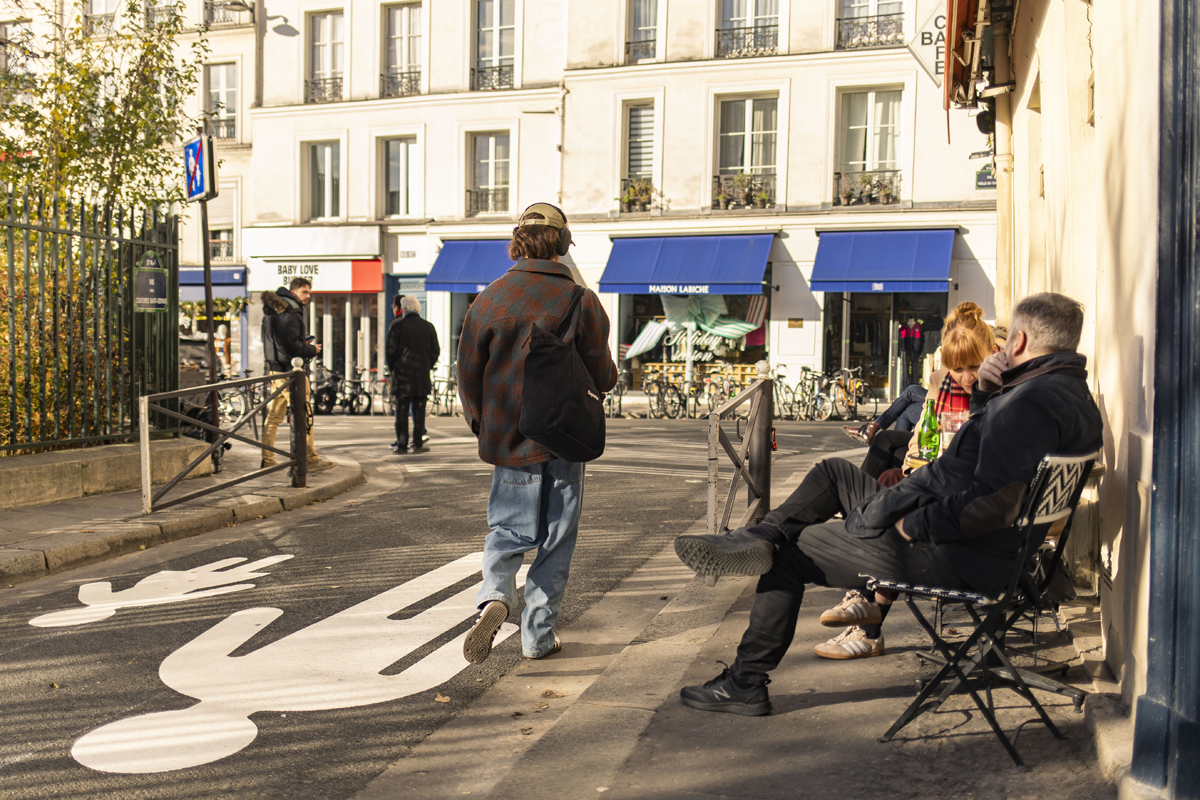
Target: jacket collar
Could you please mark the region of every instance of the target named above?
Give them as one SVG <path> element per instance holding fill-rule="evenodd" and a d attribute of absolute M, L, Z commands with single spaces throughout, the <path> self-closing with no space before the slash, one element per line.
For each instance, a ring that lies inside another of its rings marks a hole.
<path fill-rule="evenodd" d="M 511 266 L 510 271 L 536 272 L 564 277 L 574 281 L 571 271 L 565 264 L 548 260 L 534 259 L 524 259 Z"/>
<path fill-rule="evenodd" d="M 281 287 L 276 290 L 275 294 L 285 301 L 290 309 L 298 309 L 302 307 L 302 305 L 291 291 L 285 287 Z"/>
<path fill-rule="evenodd" d="M 1076 352 L 1062 352 L 1039 356 L 1001 373 L 1003 383 L 1001 392 L 1051 371 L 1059 371 L 1064 374 L 1086 380 L 1087 376 L 1086 364 L 1087 360 L 1085 356 Z"/>

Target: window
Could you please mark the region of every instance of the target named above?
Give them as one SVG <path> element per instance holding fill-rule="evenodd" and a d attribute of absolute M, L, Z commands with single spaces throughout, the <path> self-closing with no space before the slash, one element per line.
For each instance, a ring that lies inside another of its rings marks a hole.
<path fill-rule="evenodd" d="M 770 97 L 724 100 L 719 105 L 718 175 L 714 177 L 714 208 L 765 206 L 774 200 L 775 186 L 778 98 Z"/>
<path fill-rule="evenodd" d="M 386 23 L 385 62 L 380 94 L 384 97 L 393 97 L 419 93 L 421 68 L 421 3 L 386 7 Z"/>
<path fill-rule="evenodd" d="M 233 230 L 230 228 L 210 230 L 209 239 L 210 259 L 214 261 L 232 261 L 234 257 L 233 238 Z"/>
<path fill-rule="evenodd" d="M 409 137 L 384 141 L 385 174 L 384 178 L 384 212 L 386 216 L 408 215 L 412 213 L 411 201 L 412 159 L 415 152 L 415 138 Z"/>
<path fill-rule="evenodd" d="M 206 65 L 205 70 L 207 93 L 206 111 L 212 123 L 215 138 L 231 140 L 236 138 L 236 113 L 237 107 L 236 64 L 224 64 Z"/>
<path fill-rule="evenodd" d="M 310 78 L 306 83 L 306 101 L 311 103 L 339 101 L 342 97 L 343 33 L 343 14 L 338 12 L 311 15 L 310 21 Z"/>
<path fill-rule="evenodd" d="M 485 133 L 472 136 L 472 189 L 468 191 L 467 214 L 472 215 L 483 213 L 508 213 L 508 208 L 510 154 L 509 149 L 510 136 L 506 133 Z"/>
<path fill-rule="evenodd" d="M 174 5 L 148 0 L 145 4 L 145 14 L 146 26 L 151 27 L 168 23 L 172 20 L 176 12 Z"/>
<path fill-rule="evenodd" d="M 210 25 L 217 26 L 250 24 L 252 20 L 249 8 L 242 5 L 234 6 L 231 0 L 204 0 L 205 21 Z M 249 5 L 253 5 L 252 1 Z"/>
<path fill-rule="evenodd" d="M 310 219 L 337 218 L 340 214 L 340 146 L 338 142 L 322 142 L 309 145 L 310 162 L 309 183 Z"/>
<path fill-rule="evenodd" d="M 723 58 L 773 55 L 778 52 L 778 0 L 721 0 L 721 25 L 717 38 L 716 57 Z"/>
<path fill-rule="evenodd" d="M 635 63 L 643 59 L 655 59 L 656 51 L 658 0 L 630 0 L 629 13 L 629 33 L 626 45 L 626 55 L 628 63 Z"/>
<path fill-rule="evenodd" d="M 627 112 L 627 125 L 626 176 L 622 180 L 619 200 L 622 212 L 639 211 L 648 211 L 655 198 L 655 191 L 653 182 L 654 140 L 655 117 L 653 104 L 629 105 Z"/>
<path fill-rule="evenodd" d="M 472 71 L 472 89 L 490 89 L 513 88 L 513 69 L 515 45 L 515 0 L 476 0 L 476 66 Z"/>
<path fill-rule="evenodd" d="M 841 0 L 835 47 L 841 49 L 904 45 L 903 19 L 903 0 Z"/>
<path fill-rule="evenodd" d="M 117 4 L 117 0 L 90 0 L 86 4 L 86 10 L 84 22 L 85 31 L 86 35 L 100 35 L 110 33 L 113 27 Z"/>
<path fill-rule="evenodd" d="M 844 93 L 841 97 L 839 173 L 835 173 L 835 192 L 842 205 L 867 202 L 893 202 L 899 194 L 899 161 L 901 90 L 872 90 Z"/>

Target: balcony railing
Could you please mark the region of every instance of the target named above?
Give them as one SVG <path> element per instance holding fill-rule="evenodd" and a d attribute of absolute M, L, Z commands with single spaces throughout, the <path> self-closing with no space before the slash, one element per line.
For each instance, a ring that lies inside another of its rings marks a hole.
<path fill-rule="evenodd" d="M 466 192 L 467 207 L 466 212 L 468 217 L 480 214 L 503 214 L 509 212 L 509 192 L 508 187 L 486 189 L 471 189 Z"/>
<path fill-rule="evenodd" d="M 320 103 L 337 102 L 342 100 L 342 77 L 330 77 L 309 80 L 305 80 L 305 103 Z"/>
<path fill-rule="evenodd" d="M 717 31 L 716 58 L 734 58 L 776 55 L 778 51 L 778 25 L 721 29 Z"/>
<path fill-rule="evenodd" d="M 145 14 L 146 22 L 147 27 L 155 27 L 170 22 L 173 18 L 176 12 L 174 6 L 164 5 L 157 6 L 147 6 Z"/>
<path fill-rule="evenodd" d="M 739 174 L 713 176 L 713 187 L 712 208 L 723 210 L 766 208 L 774 207 L 776 203 L 776 174 L 755 174 L 743 173 Z"/>
<path fill-rule="evenodd" d="M 837 28 L 836 49 L 848 49 L 899 46 L 904 44 L 903 14 L 893 14 L 837 20 Z"/>
<path fill-rule="evenodd" d="M 84 23 L 85 35 L 91 36 L 96 35 L 105 35 L 112 32 L 115 15 L 114 13 L 108 13 L 106 14 L 90 14 L 84 17 Z"/>
<path fill-rule="evenodd" d="M 647 38 L 649 39 L 632 40 L 626 42 L 625 50 L 627 63 L 635 63 L 643 59 L 651 59 L 655 58 L 656 52 L 656 38 Z"/>
<path fill-rule="evenodd" d="M 210 259 L 213 261 L 232 261 L 234 257 L 233 241 L 228 239 L 209 240 Z"/>
<path fill-rule="evenodd" d="M 900 170 L 874 170 L 872 171 L 843 171 L 834 173 L 833 182 L 834 206 L 857 206 L 898 203 L 900 196 L 902 174 Z"/>
<path fill-rule="evenodd" d="M 252 19 L 249 11 L 232 8 L 227 0 L 204 0 L 205 22 L 211 26 L 222 26 L 245 25 L 251 24 Z"/>
<path fill-rule="evenodd" d="M 619 199 L 621 212 L 625 213 L 649 211 L 661 193 L 656 191 L 651 180 L 644 177 L 629 177 L 621 180 L 621 193 Z"/>
<path fill-rule="evenodd" d="M 514 85 L 514 69 L 512 65 L 503 65 L 499 66 L 471 68 L 471 90 L 489 90 L 512 89 Z"/>
<path fill-rule="evenodd" d="M 232 140 L 236 138 L 236 117 L 231 117 L 219 118 L 211 117 L 209 121 L 214 138 L 218 140 Z"/>
<path fill-rule="evenodd" d="M 380 79 L 380 97 L 386 98 L 420 94 L 421 70 L 410 70 L 403 72 L 396 72 L 381 74 Z"/>

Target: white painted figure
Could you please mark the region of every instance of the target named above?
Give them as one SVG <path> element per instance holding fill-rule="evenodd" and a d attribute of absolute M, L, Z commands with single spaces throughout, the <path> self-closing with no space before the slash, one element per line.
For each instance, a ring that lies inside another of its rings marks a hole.
<path fill-rule="evenodd" d="M 265 576 L 269 573 L 257 571 L 292 558 L 289 553 L 269 557 L 227 570 L 223 569 L 244 562 L 246 558 L 229 558 L 184 571 L 161 571 L 148 576 L 128 589 L 113 592 L 111 582 L 94 582 L 80 586 L 78 596 L 84 607 L 64 610 L 41 615 L 29 621 L 31 625 L 39 627 L 56 627 L 86 624 L 113 616 L 118 609 L 175 603 L 215 596 L 252 588 L 255 584 L 237 582 Z"/>
<path fill-rule="evenodd" d="M 252 608 L 235 613 L 165 658 L 159 676 L 170 688 L 201 701 L 190 708 L 146 714 L 107 724 L 81 737 L 72 748 L 72 757 L 88 768 L 113 773 L 156 773 L 202 765 L 236 753 L 253 742 L 258 730 L 249 715 L 262 711 L 291 712 L 349 708 L 395 700 L 439 686 L 469 665 L 461 654 L 465 631 L 397 675 L 384 676 L 380 672 L 477 613 L 474 600 L 479 583 L 406 620 L 390 620 L 392 615 L 482 570 L 482 553 L 473 553 L 320 621 L 241 657 L 229 655 L 284 612 L 274 608 Z M 519 629 L 505 622 L 495 639 L 498 643 Z M 517 574 L 518 587 L 525 581 L 526 566 Z"/>

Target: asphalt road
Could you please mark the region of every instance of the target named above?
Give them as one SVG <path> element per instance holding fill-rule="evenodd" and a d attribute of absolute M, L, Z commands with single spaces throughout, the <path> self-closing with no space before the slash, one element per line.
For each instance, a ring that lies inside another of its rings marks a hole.
<path fill-rule="evenodd" d="M 518 636 L 505 640 L 483 666 L 461 661 L 461 637 L 471 624 L 491 470 L 476 458 L 475 442 L 458 417 L 430 420 L 431 448 L 426 454 L 389 456 L 390 419 L 335 416 L 317 419 L 317 449 L 336 459 L 340 453 L 359 461 L 368 470 L 368 484 L 332 501 L 0 591 L 0 783 L 5 798 L 85 797 L 160 798 L 344 798 L 352 795 L 521 661 Z M 581 536 L 559 625 L 567 638 L 572 620 L 704 514 L 706 483 L 706 424 L 696 420 L 610 420 L 607 454 L 588 466 Z M 838 423 L 778 422 L 779 457 L 847 446 Z"/>

